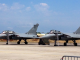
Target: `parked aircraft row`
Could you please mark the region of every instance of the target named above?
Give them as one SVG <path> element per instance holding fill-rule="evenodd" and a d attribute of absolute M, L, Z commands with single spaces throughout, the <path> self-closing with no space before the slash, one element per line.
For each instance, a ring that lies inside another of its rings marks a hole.
<path fill-rule="evenodd" d="M 65 47 L 70 39 L 71 40 L 72 40 L 74 44 L 74 46 L 77 46 L 76 40 L 79 40 L 80 38 L 80 27 L 73 33 L 62 33 L 59 31 L 52 31 L 48 34 L 43 35 L 45 36 L 39 37 L 37 36 L 37 32 L 36 32 L 39 25 L 40 24 L 37 24 L 35 25 L 26 33 L 21 34 L 23 33 L 16 33 L 14 32 L 10 33 L 10 31 L 6 31 L 1 34 L 0 35 L 0 39 L 7 39 L 7 43 L 5 44 L 8 44 L 9 39 L 11 39 L 20 40 L 16 43 L 19 44 L 21 43 L 19 42 L 23 39 L 25 42 L 23 43 L 28 44 L 27 39 L 35 39 L 33 38 L 38 39 L 40 39 L 39 44 L 40 45 L 41 44 L 45 45 L 44 39 L 45 40 L 48 42 L 50 40 L 48 39 L 55 40 L 55 42 L 54 46 L 57 46 L 56 41 L 58 40 L 62 40 L 66 41 L 64 44 Z"/>

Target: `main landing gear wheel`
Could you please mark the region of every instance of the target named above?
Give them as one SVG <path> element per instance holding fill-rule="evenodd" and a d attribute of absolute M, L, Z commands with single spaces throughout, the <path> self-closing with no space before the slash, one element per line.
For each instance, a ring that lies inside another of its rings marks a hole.
<path fill-rule="evenodd" d="M 38 45 L 45 45 L 45 43 L 43 43 L 39 42 Z"/>
<path fill-rule="evenodd" d="M 58 45 L 53 45 L 56 46 Z"/>
<path fill-rule="evenodd" d="M 20 38 L 19 41 L 18 40 L 17 44 L 20 44 L 21 40 Z"/>
<path fill-rule="evenodd" d="M 74 44 L 74 46 L 77 46 L 76 40 L 73 40 Z"/>
<path fill-rule="evenodd" d="M 64 46 L 67 46 L 67 43 L 64 43 Z"/>
<path fill-rule="evenodd" d="M 20 42 L 17 42 L 17 44 L 20 44 Z"/>
<path fill-rule="evenodd" d="M 77 46 L 77 43 L 74 43 L 74 46 Z"/>
<path fill-rule="evenodd" d="M 28 42 L 23 42 L 26 44 L 28 44 Z"/>
<path fill-rule="evenodd" d="M 27 40 L 26 42 L 27 39 L 24 39 L 25 42 L 23 43 L 28 44 Z"/>
<path fill-rule="evenodd" d="M 8 45 L 8 43 L 5 44 Z"/>
<path fill-rule="evenodd" d="M 38 44 L 39 45 L 45 45 L 45 44 L 42 40 L 41 38 Z"/>

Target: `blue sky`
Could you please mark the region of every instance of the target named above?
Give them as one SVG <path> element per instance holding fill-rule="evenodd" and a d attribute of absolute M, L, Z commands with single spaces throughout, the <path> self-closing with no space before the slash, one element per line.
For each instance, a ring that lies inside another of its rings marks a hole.
<path fill-rule="evenodd" d="M 44 33 L 48 32 L 53 29 L 56 30 L 58 30 L 62 32 L 74 32 L 80 25 L 80 0 L 0 0 L 0 32 L 1 32 L 5 30 L 12 30 L 16 32 L 23 33 L 27 32 L 34 24 L 39 23 L 39 26 L 37 31 L 40 32 L 46 32 Z"/>

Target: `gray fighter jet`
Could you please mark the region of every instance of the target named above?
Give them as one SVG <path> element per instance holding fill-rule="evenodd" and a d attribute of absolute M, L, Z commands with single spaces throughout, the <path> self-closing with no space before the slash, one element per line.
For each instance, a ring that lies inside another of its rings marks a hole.
<path fill-rule="evenodd" d="M 80 40 L 80 26 L 75 32 L 71 33 L 63 33 L 59 36 L 59 40 L 65 40 L 66 42 L 65 41 L 64 46 L 66 46 L 69 40 L 72 40 L 74 44 L 74 46 L 77 46 L 76 40 Z"/>
<path fill-rule="evenodd" d="M 44 41 L 46 39 L 47 42 L 50 38 L 51 40 L 55 40 L 55 43 L 54 46 L 57 46 L 56 43 L 57 40 L 63 40 L 67 42 L 64 43 L 64 46 L 66 46 L 69 40 L 72 40 L 74 42 L 74 46 L 77 46 L 76 40 L 79 40 L 80 39 L 80 27 L 74 33 L 61 33 L 60 31 L 56 31 L 54 32 L 53 33 L 51 32 L 51 34 L 47 34 L 45 36 L 40 37 L 40 39 L 42 39 Z M 43 42 L 39 42 L 39 46 L 40 44 L 43 44 Z M 44 43 L 45 43 L 45 42 Z"/>
<path fill-rule="evenodd" d="M 25 42 L 23 43 L 27 44 L 29 43 L 25 40 L 30 39 L 37 38 L 37 32 L 36 32 L 39 25 L 40 24 L 38 24 L 34 25 L 27 33 L 17 33 L 13 32 L 11 35 L 8 30 L 7 32 L 6 30 L 6 33 L 0 34 L 0 39 L 7 39 L 7 43 L 5 44 L 8 44 L 9 39 L 15 39 L 15 40 L 19 39 L 20 40 L 16 43 L 19 44 L 21 43 L 19 42 L 23 39 Z"/>

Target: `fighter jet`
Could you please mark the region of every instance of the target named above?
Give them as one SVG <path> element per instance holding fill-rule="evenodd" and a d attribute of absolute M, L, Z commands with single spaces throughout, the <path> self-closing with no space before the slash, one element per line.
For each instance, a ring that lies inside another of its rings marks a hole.
<path fill-rule="evenodd" d="M 58 40 L 62 40 L 66 41 L 64 44 L 64 46 L 67 46 L 68 41 L 71 40 L 74 42 L 74 46 L 77 46 L 76 40 L 79 40 L 80 38 L 80 27 L 73 33 L 61 33 L 60 31 L 56 31 L 52 33 L 52 30 L 50 33 L 52 34 L 47 34 L 44 36 L 40 37 L 40 40 L 41 38 L 44 42 L 44 39 L 48 39 L 46 40 L 47 42 L 49 39 L 54 40 L 55 40 L 55 42 L 54 46 L 57 46 L 56 41 Z M 39 41 L 39 45 L 44 43 L 40 42 Z"/>
<path fill-rule="evenodd" d="M 23 43 L 27 44 L 29 43 L 25 40 L 30 39 L 32 39 L 37 37 L 37 32 L 36 32 L 39 25 L 40 24 L 37 24 L 35 25 L 26 33 L 14 33 L 14 31 L 11 35 L 8 30 L 7 32 L 6 30 L 6 33 L 0 34 L 0 39 L 7 39 L 7 43 L 5 44 L 8 44 L 9 39 L 15 39 L 15 40 L 19 39 L 20 40 L 16 43 L 19 44 L 21 43 L 19 42 L 23 39 L 25 42 Z"/>
<path fill-rule="evenodd" d="M 57 41 L 56 40 L 59 38 L 57 36 L 61 34 L 59 30 L 58 32 L 55 30 L 51 30 L 49 33 L 44 35 L 45 36 L 39 37 L 40 39 L 39 43 L 37 44 L 41 45 L 45 45 L 46 42 L 49 46 L 50 42 L 49 44 L 49 39 Z"/>
<path fill-rule="evenodd" d="M 71 33 L 63 33 L 59 36 L 59 40 L 65 40 L 66 42 L 65 41 L 64 46 L 67 46 L 68 41 L 71 40 L 73 41 L 75 47 L 76 46 L 77 46 L 76 40 L 80 40 L 80 26 L 75 32 Z"/>

